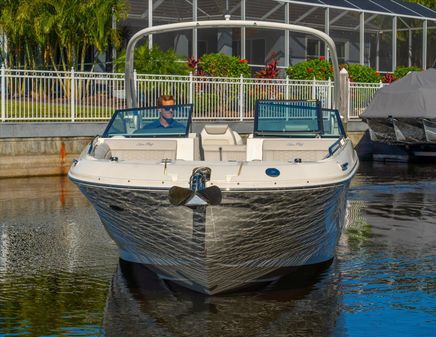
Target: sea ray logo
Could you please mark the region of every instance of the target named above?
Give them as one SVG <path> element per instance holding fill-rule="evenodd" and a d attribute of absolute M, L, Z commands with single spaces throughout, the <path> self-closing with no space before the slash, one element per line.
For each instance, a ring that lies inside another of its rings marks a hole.
<path fill-rule="evenodd" d="M 150 142 L 146 142 L 148 143 L 136 143 L 136 146 L 140 147 L 145 146 L 154 146 L 154 143 Z"/>

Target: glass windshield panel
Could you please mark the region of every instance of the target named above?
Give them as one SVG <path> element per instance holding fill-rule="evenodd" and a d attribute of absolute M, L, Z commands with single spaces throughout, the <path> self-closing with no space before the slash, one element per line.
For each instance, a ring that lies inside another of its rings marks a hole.
<path fill-rule="evenodd" d="M 104 137 L 122 136 L 127 137 L 184 137 L 188 135 L 191 123 L 192 105 L 179 105 L 160 107 L 154 107 L 138 108 L 122 110 L 117 110 L 108 125 L 104 133 Z"/>
<path fill-rule="evenodd" d="M 320 112 L 320 104 L 316 101 L 257 101 L 255 119 L 255 135 L 279 134 L 283 136 L 295 134 L 312 134 L 314 135 L 322 133 L 322 126 L 319 120 Z"/>
<path fill-rule="evenodd" d="M 323 136 L 330 137 L 328 136 L 334 137 L 345 136 L 345 134 L 342 122 L 338 111 L 337 110 L 327 109 L 322 109 L 323 121 Z"/>

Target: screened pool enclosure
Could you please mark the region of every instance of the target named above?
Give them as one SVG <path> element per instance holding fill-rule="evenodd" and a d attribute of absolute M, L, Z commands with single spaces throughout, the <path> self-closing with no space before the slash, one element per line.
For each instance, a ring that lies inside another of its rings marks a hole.
<path fill-rule="evenodd" d="M 421 5 L 398 0 L 234 0 L 223 1 L 202 0 L 129 0 L 130 6 L 129 17 L 123 24 L 131 34 L 144 27 L 176 22 L 201 20 L 222 19 L 226 13 L 234 19 L 261 20 L 304 25 L 325 31 L 334 39 L 338 51 L 340 63 L 358 63 L 367 65 L 383 72 L 393 71 L 397 66 L 418 66 L 424 68 L 432 67 L 436 59 L 436 48 L 432 48 L 436 43 L 436 12 Z M 153 37 L 148 41 L 149 45 L 158 45 L 163 49 L 173 48 L 182 56 L 198 58 L 204 53 L 219 52 L 235 55 L 247 60 L 252 67 L 262 67 L 274 58 L 278 60 L 280 68 L 308 59 L 329 55 L 323 43 L 302 34 L 279 31 L 261 31 L 245 28 L 229 29 L 188 30 L 183 32 L 163 34 Z"/>

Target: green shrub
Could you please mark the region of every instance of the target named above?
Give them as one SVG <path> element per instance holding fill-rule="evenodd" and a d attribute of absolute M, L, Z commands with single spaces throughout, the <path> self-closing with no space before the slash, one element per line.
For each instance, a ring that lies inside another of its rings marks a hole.
<path fill-rule="evenodd" d="M 329 78 L 333 78 L 333 69 L 331 63 L 327 61 L 322 57 L 319 59 L 313 59 L 308 61 L 304 61 L 297 64 L 293 66 L 287 67 L 286 73 L 291 79 L 310 80 L 314 78 L 317 80 L 328 80 Z"/>
<path fill-rule="evenodd" d="M 333 68 L 331 63 L 325 60 L 323 56 L 319 59 L 315 59 L 298 63 L 298 64 L 289 67 L 286 72 L 288 76 L 292 79 L 310 80 L 314 78 L 317 80 L 326 80 L 334 78 Z M 348 71 L 351 82 L 354 82 L 376 83 L 380 81 L 380 74 L 370 67 L 357 64 L 346 64 L 339 67 L 344 68 Z"/>
<path fill-rule="evenodd" d="M 371 83 L 375 83 L 380 82 L 381 78 L 380 79 L 380 74 L 370 67 L 358 64 L 347 64 L 342 67 L 344 68 L 348 71 L 349 75 L 350 81 L 354 82 Z"/>
<path fill-rule="evenodd" d="M 248 65 L 246 60 L 242 60 L 237 57 L 233 56 L 229 56 L 221 53 L 211 53 L 209 54 L 205 54 L 200 58 L 198 67 L 201 68 L 202 74 L 203 72 L 206 76 L 219 77 L 238 77 L 242 74 L 243 77 L 250 77 L 251 73 Z"/>
<path fill-rule="evenodd" d="M 158 46 L 154 47 L 150 50 L 147 45 L 142 45 L 135 49 L 134 60 L 134 67 L 138 73 L 149 74 L 176 75 L 185 75 L 189 74 L 190 70 L 184 59 L 180 57 L 171 49 L 164 51 L 160 50 Z M 116 71 L 123 72 L 124 70 L 126 57 L 126 53 L 124 50 L 115 62 Z"/>
<path fill-rule="evenodd" d="M 421 71 L 423 70 L 419 67 L 414 66 L 410 67 L 408 67 L 400 66 L 399 68 L 398 66 L 394 72 L 394 75 L 396 79 L 402 78 L 402 77 L 406 76 L 409 72 L 414 71 Z"/>

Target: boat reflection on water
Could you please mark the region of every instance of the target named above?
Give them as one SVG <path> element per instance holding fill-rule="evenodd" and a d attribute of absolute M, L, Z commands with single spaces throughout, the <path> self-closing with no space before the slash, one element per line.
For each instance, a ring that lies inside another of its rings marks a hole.
<path fill-rule="evenodd" d="M 330 261 L 316 267 L 305 268 L 263 289 L 257 289 L 217 296 L 207 296 L 159 279 L 155 274 L 142 265 L 121 260 L 113 277 L 107 301 L 103 323 L 106 336 L 255 336 L 318 336 L 341 335 L 337 320 L 341 298 L 340 276 L 335 263 Z"/>

